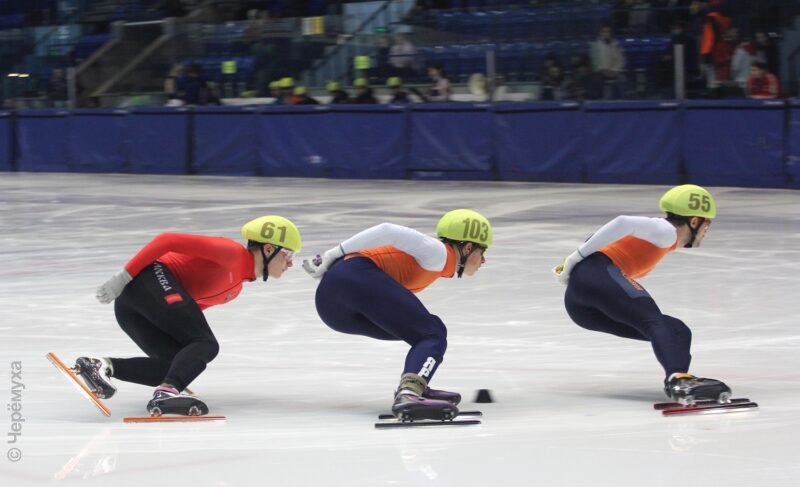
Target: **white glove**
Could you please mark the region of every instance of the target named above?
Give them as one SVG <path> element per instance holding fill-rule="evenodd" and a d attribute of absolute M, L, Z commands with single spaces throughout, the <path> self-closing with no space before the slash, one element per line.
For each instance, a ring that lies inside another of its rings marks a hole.
<path fill-rule="evenodd" d="M 332 263 L 345 255 L 344 249 L 339 245 L 327 251 L 321 256 L 318 255 L 310 262 L 304 259 L 302 265 L 304 270 L 314 279 L 320 279 L 325 273 Z"/>
<path fill-rule="evenodd" d="M 113 276 L 103 284 L 97 288 L 96 297 L 101 303 L 105 304 L 109 303 L 118 297 L 122 292 L 124 288 L 132 279 L 128 271 L 124 269 Z"/>
<path fill-rule="evenodd" d="M 584 259 L 577 250 L 561 261 L 563 262 L 558 264 L 553 270 L 557 281 L 565 285 L 568 284 L 570 274 L 575 265 Z"/>

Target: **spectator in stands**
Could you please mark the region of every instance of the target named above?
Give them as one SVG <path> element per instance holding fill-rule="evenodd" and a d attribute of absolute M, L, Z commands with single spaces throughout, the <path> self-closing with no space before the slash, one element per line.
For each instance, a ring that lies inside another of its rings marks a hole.
<path fill-rule="evenodd" d="M 294 88 L 293 95 L 289 100 L 289 104 L 294 105 L 312 105 L 319 104 L 319 102 L 308 94 L 306 87 L 302 86 L 298 86 Z"/>
<path fill-rule="evenodd" d="M 624 79 L 624 74 L 626 61 L 624 53 L 619 43 L 614 37 L 612 27 L 608 24 L 603 24 L 599 31 L 598 39 L 590 45 L 590 50 L 593 70 L 603 87 L 606 98 L 619 98 L 620 84 Z"/>
<path fill-rule="evenodd" d="M 54 108 L 67 108 L 69 99 L 67 81 L 65 77 L 64 70 L 60 68 L 53 69 L 52 75 L 48 83 L 47 93 L 49 105 Z"/>
<path fill-rule="evenodd" d="M 250 9 L 247 13 L 247 19 L 243 33 L 243 41 L 247 44 L 251 44 L 261 38 L 262 33 L 266 23 L 266 12 L 256 9 Z"/>
<path fill-rule="evenodd" d="M 762 31 L 755 32 L 755 48 L 757 60 L 766 64 L 767 68 L 770 73 L 779 73 L 779 55 L 777 47 L 770 41 L 770 39 L 766 33 Z"/>
<path fill-rule="evenodd" d="M 628 25 L 631 30 L 636 33 L 645 33 L 650 29 L 653 22 L 652 2 L 648 0 L 628 0 L 629 17 L 628 18 Z"/>
<path fill-rule="evenodd" d="M 715 58 L 721 57 L 721 53 L 717 52 L 721 45 L 725 35 L 731 26 L 731 19 L 722 13 L 723 0 L 710 0 L 709 4 L 693 4 L 693 10 L 703 17 L 702 31 L 700 37 L 700 48 L 701 62 L 706 79 L 706 88 L 713 90 L 717 89 L 720 81 L 715 69 L 718 63 L 715 63 Z"/>
<path fill-rule="evenodd" d="M 351 101 L 351 103 L 360 104 L 377 104 L 378 102 L 373 93 L 372 89 L 369 85 L 367 79 L 362 77 L 363 78 L 357 78 L 354 82 L 354 87 L 356 92 L 355 96 Z"/>
<path fill-rule="evenodd" d="M 345 104 L 350 102 L 350 97 L 348 93 L 342 89 L 340 83 L 332 81 L 327 84 L 326 88 L 329 93 L 331 98 L 329 103 L 334 104 Z"/>
<path fill-rule="evenodd" d="M 391 96 L 389 103 L 393 104 L 398 103 L 410 103 L 411 101 L 408 91 L 406 91 L 403 85 L 401 78 L 397 77 L 390 77 L 387 81 L 387 86 L 390 90 Z"/>
<path fill-rule="evenodd" d="M 186 68 L 184 74 L 176 79 L 175 90 L 176 97 L 182 101 L 185 105 L 205 105 L 208 101 L 209 95 L 206 78 L 201 66 L 196 63 L 191 63 Z"/>
<path fill-rule="evenodd" d="M 594 77 L 588 57 L 583 55 L 573 57 L 573 76 L 568 82 L 566 87 L 567 91 L 566 95 L 569 99 L 580 100 L 585 100 L 595 98 L 593 90 L 594 84 Z"/>
<path fill-rule="evenodd" d="M 413 76 L 416 71 L 416 61 L 417 51 L 414 45 L 406 37 L 401 34 L 394 35 L 392 46 L 389 49 L 389 63 L 391 67 L 392 74 L 398 77 L 406 77 Z"/>
<path fill-rule="evenodd" d="M 178 63 L 171 68 L 164 82 L 164 95 L 166 96 L 168 104 L 175 103 L 172 101 L 177 99 L 177 89 L 176 87 L 178 79 L 184 75 L 184 67 L 182 64 Z"/>
<path fill-rule="evenodd" d="M 445 73 L 441 64 L 434 64 L 428 67 L 428 72 L 433 82 L 432 86 L 430 87 L 426 96 L 426 101 L 436 102 L 439 101 L 449 101 L 451 96 L 451 84 Z"/>
<path fill-rule="evenodd" d="M 780 97 L 780 85 L 776 76 L 768 71 L 767 63 L 756 61 L 751 66 L 750 71 L 750 75 L 747 82 L 747 94 L 749 98 L 758 99 L 774 99 Z"/>
<path fill-rule="evenodd" d="M 753 62 L 756 61 L 755 52 L 755 47 L 748 37 L 744 37 L 734 51 L 731 63 L 731 77 L 737 88 L 742 96 L 746 94 L 747 83 L 750 73 L 750 68 Z"/>
<path fill-rule="evenodd" d="M 560 100 L 566 98 L 567 86 L 563 70 L 559 64 L 552 64 L 543 78 L 540 99 L 543 100 Z"/>

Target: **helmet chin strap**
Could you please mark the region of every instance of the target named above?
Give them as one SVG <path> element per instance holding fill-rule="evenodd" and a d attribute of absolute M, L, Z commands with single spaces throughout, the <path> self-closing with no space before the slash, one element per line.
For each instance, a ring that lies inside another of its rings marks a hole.
<path fill-rule="evenodd" d="M 687 226 L 689 227 L 691 234 L 691 239 L 684 246 L 684 248 L 692 248 L 697 236 L 697 234 L 705 221 L 704 217 L 701 223 L 695 228 L 692 227 L 690 221 L 687 222 Z"/>
<path fill-rule="evenodd" d="M 268 279 L 268 266 L 271 261 L 278 253 L 283 248 L 278 246 L 274 246 L 274 251 L 269 255 L 266 254 L 264 249 L 265 245 L 261 245 L 261 250 L 263 265 L 262 277 L 265 283 Z"/>
<path fill-rule="evenodd" d="M 467 244 L 463 242 L 456 243 L 454 242 L 460 256 L 459 261 L 457 265 L 457 278 L 462 278 L 466 263 L 469 258 L 480 246 L 474 244 L 469 252 L 465 256 L 463 252 L 463 248 Z"/>

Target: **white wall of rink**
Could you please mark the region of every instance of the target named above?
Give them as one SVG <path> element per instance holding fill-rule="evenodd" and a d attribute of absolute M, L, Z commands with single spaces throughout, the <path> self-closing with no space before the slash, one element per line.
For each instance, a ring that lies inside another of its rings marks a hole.
<path fill-rule="evenodd" d="M 17 487 L 47 485 L 132 486 L 174 484 L 197 487 L 282 486 L 663 486 L 685 485 L 792 486 L 800 476 L 797 445 L 800 434 L 800 334 L 797 323 L 800 276 L 800 192 L 712 187 L 719 212 L 701 248 L 674 252 L 643 282 L 664 312 L 681 318 L 693 329 L 693 372 L 728 382 L 736 396 L 748 396 L 761 406 L 748 412 L 664 418 L 651 405 L 663 400 L 662 373 L 648 344 L 588 332 L 571 323 L 562 307 L 563 290 L 549 271 L 593 231 L 618 214 L 658 215 L 657 203 L 664 186 L 398 181 L 1 173 L 0 182 L 0 384 L 5 442 L 0 460 L 0 485 Z M 125 383 L 108 403 L 114 416 L 103 418 L 44 359 L 49 350 L 69 361 L 82 354 L 133 356 L 138 350 L 114 322 L 113 306 L 97 304 L 93 292 L 157 232 L 173 231 L 239 238 L 243 222 L 268 212 L 288 216 L 301 228 L 304 244 L 295 266 L 279 280 L 249 283 L 234 302 L 208 310 L 207 317 L 220 342 L 222 352 L 191 387 L 227 422 L 196 424 L 122 424 L 122 417 L 143 414 L 151 389 Z M 388 411 L 407 348 L 401 344 L 333 333 L 318 319 L 313 304 L 316 282 L 304 274 L 298 261 L 327 249 L 357 231 L 386 220 L 431 233 L 441 213 L 459 207 L 474 207 L 492 220 L 496 237 L 483 268 L 473 278 L 440 280 L 418 297 L 449 326 L 449 348 L 433 385 L 465 394 L 464 409 L 483 409 L 482 426 L 375 431 L 376 414 Z M 476 389 L 492 389 L 496 403 L 472 404 Z"/>

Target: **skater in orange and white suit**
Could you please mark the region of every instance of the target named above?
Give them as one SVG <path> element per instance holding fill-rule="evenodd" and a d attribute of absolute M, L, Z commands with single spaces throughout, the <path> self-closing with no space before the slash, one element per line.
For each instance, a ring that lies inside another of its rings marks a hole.
<path fill-rule="evenodd" d="M 677 318 L 663 314 L 651 296 L 639 281 L 653 269 L 663 257 L 680 247 L 691 248 L 700 246 L 716 213 L 716 205 L 710 193 L 702 187 L 688 184 L 675 187 L 666 192 L 660 200 L 660 209 L 667 214 L 663 219 L 638 216 L 619 216 L 599 229 L 554 269 L 557 279 L 567 286 L 564 300 L 567 312 L 574 322 L 585 329 L 607 333 L 625 338 L 648 341 L 665 372 L 664 391 L 671 399 L 685 403 L 710 399 L 724 401 L 730 396 L 730 389 L 723 383 L 713 379 L 699 378 L 689 374 L 691 341 L 692 335 L 688 326 Z"/>
<path fill-rule="evenodd" d="M 315 263 L 304 261 L 303 266 L 310 275 L 321 280 L 316 293 L 316 308 L 321 319 L 332 329 L 343 333 L 360 335 L 383 340 L 401 340 L 410 345 L 392 409 L 396 417 L 410 416 L 414 419 L 445 419 L 456 416 L 460 394 L 431 389 L 428 385 L 442 361 L 447 347 L 447 328 L 440 318 L 430 313 L 415 295 L 439 278 L 473 276 L 484 262 L 484 253 L 492 242 L 492 229 L 488 219 L 473 210 L 461 209 L 449 212 L 440 219 L 436 229 L 436 238 L 406 227 L 384 223 L 360 232 L 328 251 Z"/>

